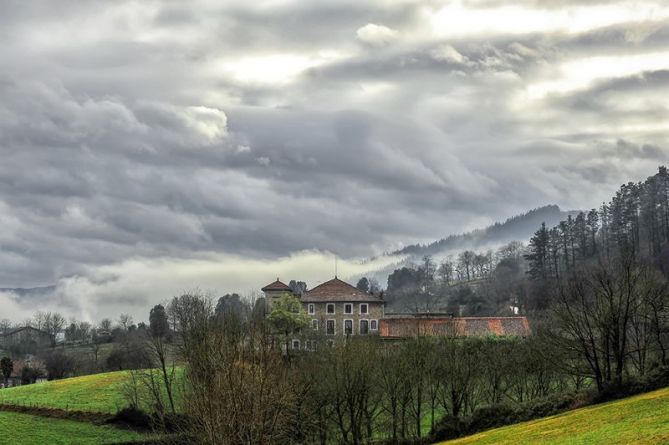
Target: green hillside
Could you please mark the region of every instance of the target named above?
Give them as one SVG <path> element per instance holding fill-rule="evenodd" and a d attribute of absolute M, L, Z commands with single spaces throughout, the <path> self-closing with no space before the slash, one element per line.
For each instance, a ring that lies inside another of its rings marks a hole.
<path fill-rule="evenodd" d="M 88 423 L 59 419 L 40 417 L 32 415 L 10 412 L 0 412 L 0 430 L 1 434 L 0 443 L 7 445 L 41 445 L 45 444 L 58 445 L 74 444 L 87 445 L 109 444 L 136 441 L 146 438 L 146 436 L 132 431 L 120 429 L 108 426 L 98 426 Z"/>
<path fill-rule="evenodd" d="M 128 378 L 128 373 L 124 371 L 103 373 L 10 388 L 0 390 L 0 404 L 15 404 L 83 411 L 89 411 L 109 413 L 116 413 L 118 409 L 124 408 L 127 404 L 124 396 L 123 387 Z"/>
<path fill-rule="evenodd" d="M 583 408 L 551 417 L 496 429 L 444 443 L 450 445 L 473 444 L 596 444 L 662 444 L 669 443 L 669 388 L 660 390 L 625 399 Z"/>

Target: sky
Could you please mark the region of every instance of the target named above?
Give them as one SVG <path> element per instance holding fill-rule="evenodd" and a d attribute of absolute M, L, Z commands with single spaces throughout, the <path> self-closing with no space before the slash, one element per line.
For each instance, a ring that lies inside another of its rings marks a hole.
<path fill-rule="evenodd" d="M 49 306 L 92 320 L 124 310 L 141 318 L 151 305 L 187 290 L 252 293 L 278 276 L 305 280 L 311 287 L 333 276 L 333 257 L 340 257 L 340 276 L 353 276 L 372 266 L 361 261 L 408 244 L 429 241 L 482 226 L 549 203 L 568 209 L 590 209 L 610 197 L 621 183 L 644 179 L 665 163 L 669 130 L 669 4 L 665 1 L 530 0 L 374 1 L 74 1 L 6 0 L 0 18 L 0 287 L 58 286 Z M 0 293 L 0 303 L 13 318 L 23 316 L 35 309 L 14 295 Z"/>

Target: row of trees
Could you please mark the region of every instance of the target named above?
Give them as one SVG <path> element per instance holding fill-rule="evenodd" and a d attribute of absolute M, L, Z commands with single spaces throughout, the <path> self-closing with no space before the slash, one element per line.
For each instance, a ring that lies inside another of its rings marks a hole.
<path fill-rule="evenodd" d="M 550 328 L 557 347 L 570 353 L 570 372 L 591 378 L 600 390 L 611 385 L 621 385 L 627 375 L 644 375 L 651 366 L 667 365 L 667 349 L 669 345 L 669 286 L 667 282 L 669 243 L 669 175 L 666 168 L 660 167 L 658 172 L 643 182 L 624 184 L 611 200 L 597 209 L 571 216 L 551 229 L 543 224 L 531 239 L 526 256 L 529 266 L 528 295 L 532 296 L 530 308 L 550 314 Z"/>
<path fill-rule="evenodd" d="M 521 403 L 572 387 L 574 380 L 554 365 L 559 355 L 546 349 L 547 344 L 539 337 L 506 339 L 492 338 L 467 339 L 445 338 L 418 338 L 399 344 L 387 344 L 376 338 L 360 338 L 338 341 L 333 348 L 320 343 L 316 352 L 289 353 L 273 340 L 282 325 L 271 312 L 267 318 L 254 316 L 254 305 L 244 302 L 243 310 L 229 308 L 221 312 L 210 298 L 189 294 L 172 300 L 165 311 L 175 314 L 174 345 L 185 365 L 183 385 L 170 392 L 184 391 L 180 399 L 189 420 L 185 429 L 201 443 L 365 443 L 372 439 L 401 440 L 425 436 L 438 419 L 447 414 L 458 417 L 466 416 L 480 406 L 502 402 Z M 159 358 L 154 372 L 145 372 L 137 381 L 142 388 L 152 388 L 157 382 L 166 387 L 174 387 L 173 365 L 162 366 Z M 144 406 L 162 406 L 169 412 L 168 391 L 144 391 L 154 397 L 162 397 L 163 402 L 156 403 L 151 396 Z M 161 335 L 151 329 L 152 342 Z M 294 317 L 299 317 L 301 308 L 294 308 Z"/>
<path fill-rule="evenodd" d="M 556 280 L 578 268 L 579 264 L 594 258 L 628 255 L 651 258 L 663 271 L 667 272 L 667 254 L 663 255 L 663 250 L 669 240 L 669 174 L 665 167 L 660 167 L 658 173 L 650 177 L 644 182 L 624 184 L 608 203 L 604 203 L 599 209 L 593 209 L 586 213 L 580 212 L 574 217 L 570 216 L 552 229 L 543 224 L 530 240 L 527 258 L 529 262 L 529 272 L 533 279 L 545 281 Z"/>
<path fill-rule="evenodd" d="M 509 305 L 517 299 L 515 282 L 523 278 L 525 267 L 523 255 L 525 246 L 519 242 L 512 242 L 494 252 L 478 253 L 471 251 L 465 251 L 458 255 L 457 259 L 447 258 L 438 264 L 429 256 L 425 256 L 420 265 L 410 265 L 395 270 L 388 278 L 388 285 L 385 296 L 392 309 L 399 310 L 426 311 L 445 310 L 458 314 L 463 311 L 459 309 L 461 305 L 469 315 L 492 315 L 492 312 L 509 311 Z M 499 298 L 502 293 L 505 298 Z"/>

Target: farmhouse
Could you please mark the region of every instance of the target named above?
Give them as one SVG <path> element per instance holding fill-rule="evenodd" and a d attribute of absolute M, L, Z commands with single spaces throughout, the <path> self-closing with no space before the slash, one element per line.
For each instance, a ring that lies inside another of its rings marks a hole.
<path fill-rule="evenodd" d="M 0 348 L 8 349 L 15 345 L 30 345 L 37 348 L 42 348 L 51 346 L 53 341 L 52 336 L 48 333 L 42 330 L 29 326 L 25 326 L 0 335 Z"/>

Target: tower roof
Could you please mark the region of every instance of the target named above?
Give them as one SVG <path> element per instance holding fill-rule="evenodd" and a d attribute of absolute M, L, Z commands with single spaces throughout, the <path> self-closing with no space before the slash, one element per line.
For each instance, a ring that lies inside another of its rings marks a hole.
<path fill-rule="evenodd" d="M 277 280 L 265 286 L 260 290 L 265 291 L 283 291 L 290 292 L 292 291 L 290 287 L 284 283 L 280 281 L 278 277 L 277 276 Z"/>

